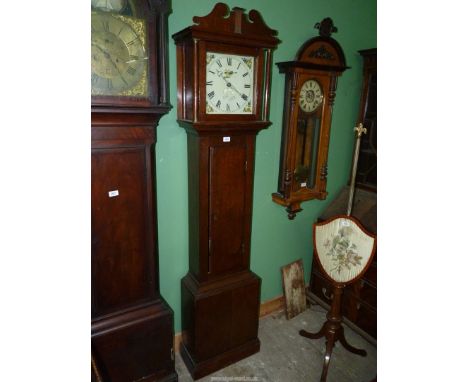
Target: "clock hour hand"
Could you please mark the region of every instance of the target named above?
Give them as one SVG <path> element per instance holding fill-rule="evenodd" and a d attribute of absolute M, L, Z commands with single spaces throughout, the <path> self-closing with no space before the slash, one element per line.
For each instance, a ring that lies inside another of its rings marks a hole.
<path fill-rule="evenodd" d="M 114 61 L 109 53 L 101 47 L 99 45 L 92 43 L 92 45 L 96 46 L 103 54 L 112 64 L 121 78 L 123 82 L 127 85 L 128 85 L 127 81 L 125 79 L 122 74 L 117 65 Z"/>
<path fill-rule="evenodd" d="M 228 88 L 230 88 L 240 95 L 241 97 L 242 95 L 227 79 L 223 76 L 221 71 L 218 71 L 218 76 L 223 79 L 226 83 Z"/>

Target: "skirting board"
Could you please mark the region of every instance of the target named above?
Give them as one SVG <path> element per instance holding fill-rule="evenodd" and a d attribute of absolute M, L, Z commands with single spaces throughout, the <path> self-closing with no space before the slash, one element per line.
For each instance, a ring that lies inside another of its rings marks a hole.
<path fill-rule="evenodd" d="M 274 312 L 284 310 L 284 295 L 280 295 L 270 300 L 264 301 L 266 302 L 261 303 L 260 310 L 260 318 L 264 317 Z M 182 340 L 182 332 L 180 332 L 175 334 L 174 339 L 174 351 L 178 353 L 180 351 L 180 347 Z"/>

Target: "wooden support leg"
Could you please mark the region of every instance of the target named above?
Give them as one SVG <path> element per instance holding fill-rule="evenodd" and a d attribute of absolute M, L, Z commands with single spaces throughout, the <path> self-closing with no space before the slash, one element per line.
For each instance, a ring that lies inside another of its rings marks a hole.
<path fill-rule="evenodd" d="M 366 356 L 367 354 L 365 350 L 355 348 L 348 343 L 344 335 L 344 330 L 341 323 L 342 319 L 340 309 L 341 311 L 341 302 L 342 288 L 336 286 L 333 293 L 334 295 L 331 308 L 327 315 L 327 320 L 319 331 L 315 333 L 313 333 L 300 329 L 299 334 L 304 337 L 311 339 L 318 339 L 322 337 L 326 337 L 326 350 L 320 382 L 325 382 L 327 377 L 328 369 L 333 348 L 336 341 L 340 341 L 345 349 L 355 354 L 362 356 Z"/>
<path fill-rule="evenodd" d="M 305 330 L 300 330 L 299 333 L 302 336 L 311 339 L 318 339 L 326 335 L 326 322 L 319 331 L 315 333 L 312 333 Z"/>
<path fill-rule="evenodd" d="M 336 340 L 335 336 L 332 332 L 331 334 L 327 336 L 326 346 L 326 350 L 324 360 L 321 377 L 320 382 L 326 382 L 327 375 L 328 371 L 328 368 L 330 363 L 332 351 Z"/>
<path fill-rule="evenodd" d="M 365 350 L 356 348 L 349 344 L 346 339 L 344 335 L 344 331 L 342 327 L 338 334 L 338 339 L 345 349 L 351 352 L 352 353 L 362 356 L 366 356 L 367 354 L 367 352 Z"/>

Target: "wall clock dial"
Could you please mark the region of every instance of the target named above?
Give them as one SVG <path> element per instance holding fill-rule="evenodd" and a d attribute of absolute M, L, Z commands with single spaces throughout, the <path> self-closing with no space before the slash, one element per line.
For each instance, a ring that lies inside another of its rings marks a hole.
<path fill-rule="evenodd" d="M 206 57 L 207 61 L 206 66 L 206 114 L 252 114 L 252 97 L 254 57 L 207 52 Z"/>
<path fill-rule="evenodd" d="M 92 12 L 91 53 L 91 81 L 92 95 L 129 96 L 147 96 L 148 92 L 146 40 L 146 30 L 144 21 L 131 17 L 101 12 Z"/>
<path fill-rule="evenodd" d="M 301 88 L 299 96 L 299 105 L 302 110 L 309 113 L 314 111 L 322 104 L 323 98 L 323 94 L 320 86 L 318 82 L 314 80 L 305 81 Z"/>

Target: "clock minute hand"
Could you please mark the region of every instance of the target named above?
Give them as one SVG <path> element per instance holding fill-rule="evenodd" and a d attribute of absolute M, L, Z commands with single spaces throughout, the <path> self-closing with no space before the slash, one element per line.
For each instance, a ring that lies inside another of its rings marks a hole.
<path fill-rule="evenodd" d="M 223 79 L 226 83 L 228 88 L 230 88 L 234 90 L 236 92 L 242 97 L 242 94 L 231 84 L 233 83 L 231 83 L 223 76 L 221 71 L 218 71 L 218 76 Z"/>
<path fill-rule="evenodd" d="M 112 57 L 108 51 L 101 46 L 95 42 L 92 42 L 91 45 L 94 46 L 102 52 L 107 59 L 114 63 L 112 59 Z M 114 56 L 122 61 L 122 62 L 129 63 L 134 62 L 132 61 L 126 61 L 121 57 L 117 55 Z M 145 59 L 147 59 L 146 57 Z M 135 59 L 134 61 L 136 61 Z"/>
<path fill-rule="evenodd" d="M 232 89 L 242 97 L 242 94 L 237 90 L 235 86 L 231 85 L 233 84 L 227 81 L 226 82 L 228 87 Z"/>
<path fill-rule="evenodd" d="M 101 50 L 104 55 L 112 64 L 118 73 L 122 80 L 126 85 L 128 85 L 127 81 L 125 79 L 122 74 L 117 65 L 112 59 L 111 55 L 108 52 L 98 45 L 93 43 L 91 44 L 95 46 L 100 50 Z"/>

